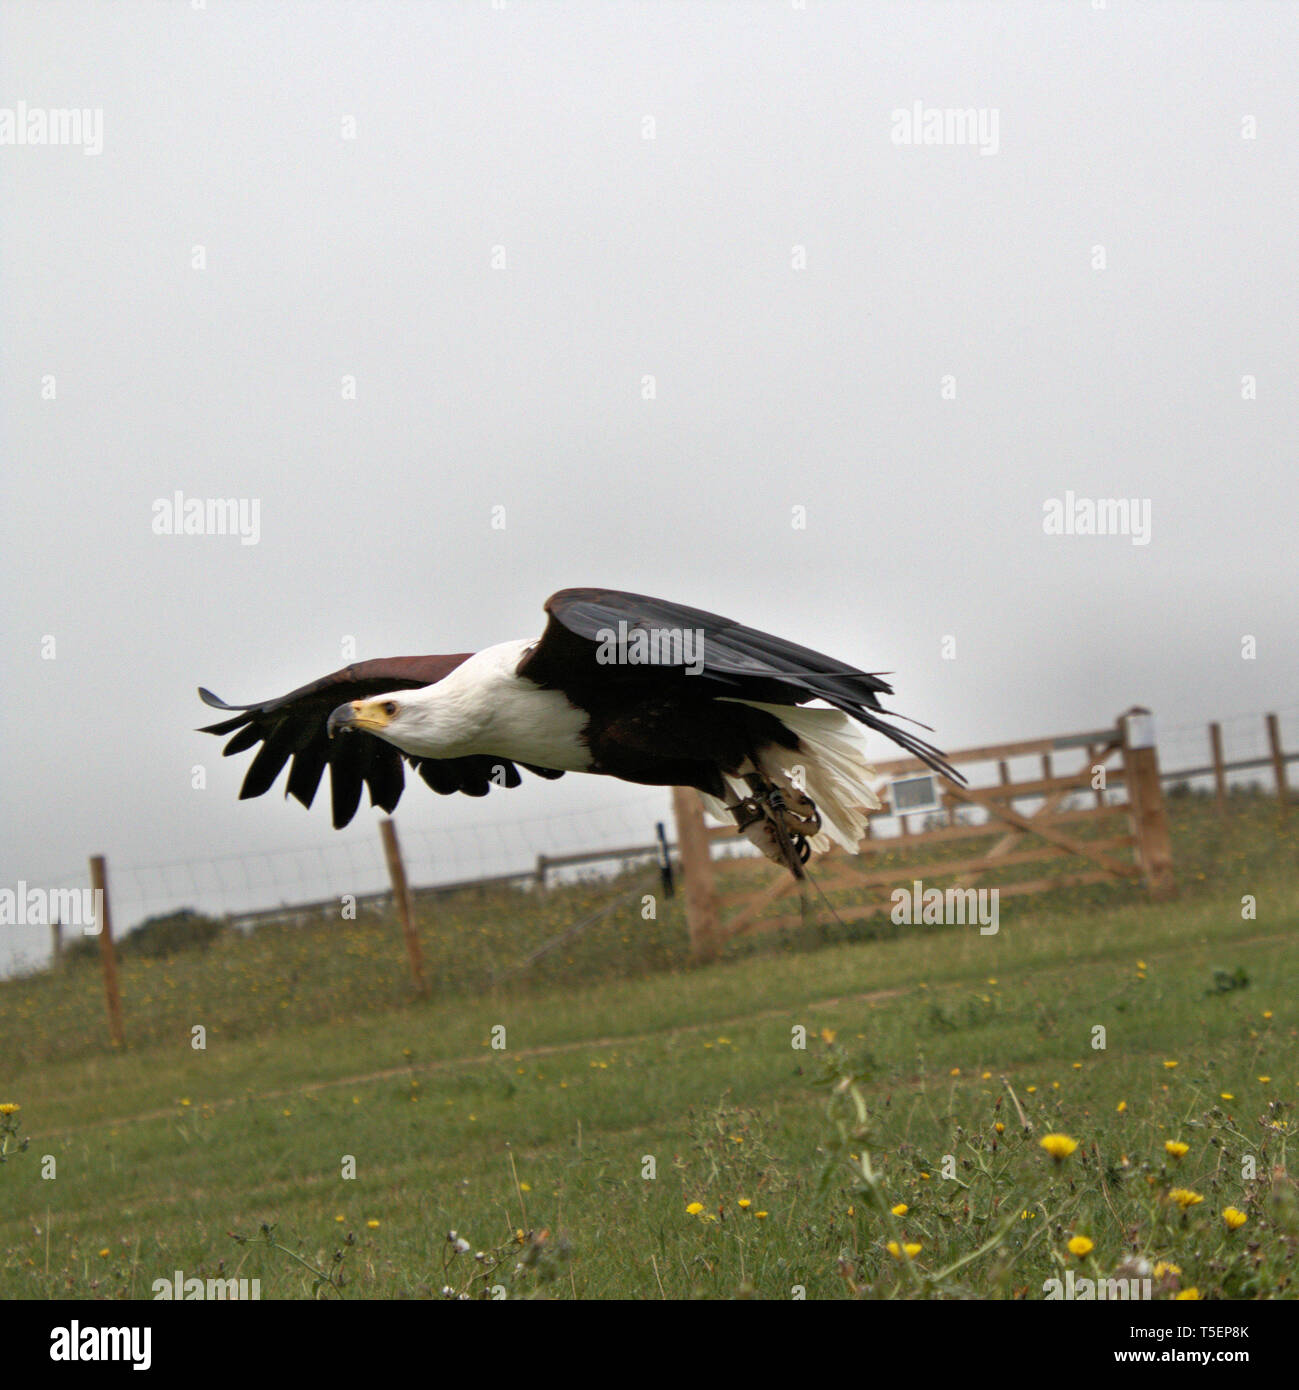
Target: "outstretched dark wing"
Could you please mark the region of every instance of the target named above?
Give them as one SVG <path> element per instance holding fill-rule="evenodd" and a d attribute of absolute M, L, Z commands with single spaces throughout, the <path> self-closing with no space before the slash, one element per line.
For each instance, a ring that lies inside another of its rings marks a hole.
<path fill-rule="evenodd" d="M 519 675 L 579 695 L 593 689 L 607 691 L 610 684 L 689 688 L 718 697 L 729 697 L 781 705 L 798 705 L 819 698 L 882 734 L 942 774 L 960 782 L 965 780 L 943 757 L 940 751 L 914 734 L 886 721 L 877 696 L 894 692 L 884 680 L 792 642 L 741 625 L 722 616 L 641 595 L 602 589 L 562 589 L 545 602 L 550 619 L 540 641 L 520 665 Z M 602 645 L 609 651 L 608 635 L 623 632 L 660 633 L 657 644 L 661 665 L 598 660 Z M 688 634 L 696 649 L 690 654 L 682 641 L 663 640 L 662 634 Z M 693 654 L 696 673 L 688 671 L 685 655 Z"/>
<path fill-rule="evenodd" d="M 430 787 L 441 794 L 485 795 L 494 781 L 513 788 L 522 781 L 516 767 L 507 760 L 486 755 L 447 759 L 410 758 L 388 742 L 363 733 L 330 740 L 325 729 L 330 712 L 341 704 L 397 690 L 424 687 L 439 681 L 468 658 L 469 653 L 447 656 L 400 657 L 368 661 L 348 666 L 279 698 L 255 705 L 229 705 L 202 687 L 198 694 L 209 707 L 235 712 L 235 717 L 203 728 L 202 732 L 232 736 L 222 751 L 227 757 L 262 744 L 248 769 L 239 795 L 242 800 L 265 794 L 291 759 L 286 792 L 310 808 L 327 764 L 330 769 L 333 824 L 338 829 L 349 823 L 358 808 L 363 785 L 369 790 L 371 804 L 392 813 L 404 789 L 403 757 L 412 764 Z M 529 769 L 547 778 L 562 775 L 549 769 Z"/>

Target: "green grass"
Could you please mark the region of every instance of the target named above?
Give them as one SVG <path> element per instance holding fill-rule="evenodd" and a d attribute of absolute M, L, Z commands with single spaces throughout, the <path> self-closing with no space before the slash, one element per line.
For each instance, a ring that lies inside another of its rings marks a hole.
<path fill-rule="evenodd" d="M 1225 825 L 1197 798 L 1171 801 L 1181 897 L 1162 904 L 1127 889 L 1007 901 L 996 937 L 968 928 L 821 928 L 755 939 L 709 969 L 686 968 L 684 928 L 674 907 L 643 922 L 637 900 L 501 987 L 489 980 L 611 895 L 609 885 L 529 895 L 464 896 L 438 904 L 420 924 L 433 997 L 412 997 L 397 929 L 385 919 L 267 930 L 161 960 L 122 959 L 129 1048 L 108 1050 L 94 962 L 0 986 L 0 1101 L 18 1103 L 0 1176 L 0 1298 L 149 1297 L 155 1278 L 257 1277 L 263 1297 L 429 1297 L 443 1290 L 576 1297 L 978 1296 L 1035 1298 L 1064 1267 L 1110 1275 L 1128 1255 L 1180 1266 L 1153 1282 L 1156 1298 L 1193 1286 L 1202 1297 L 1287 1297 L 1299 1234 L 1299 1196 L 1286 1170 L 1299 1084 L 1299 875 L 1294 824 L 1278 830 L 1274 802 L 1244 797 Z M 1046 1132 L 1068 1133 L 1080 1147 L 1058 1165 L 1038 1145 Z M 1204 1197 L 1185 1211 L 1166 1196 L 1175 1187 Z M 888 1240 L 922 1247 L 910 1261 L 889 1255 Z M 1220 1214 L 1230 1204 L 1249 1218 L 1232 1234 Z M 1089 1256 L 1068 1253 L 1074 1235 L 1095 1242 Z M 446 1236 L 454 1228 L 473 1248 L 456 1255 Z M 191 1047 L 193 1026 L 207 1028 L 206 1050 Z M 1180 1160 L 1164 1152 L 1169 1139 L 1190 1145 Z"/>

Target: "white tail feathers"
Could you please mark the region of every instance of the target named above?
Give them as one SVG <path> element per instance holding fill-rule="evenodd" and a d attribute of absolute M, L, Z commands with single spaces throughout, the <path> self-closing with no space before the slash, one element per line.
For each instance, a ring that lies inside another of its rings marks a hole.
<path fill-rule="evenodd" d="M 821 832 L 808 840 L 813 852 L 826 852 L 834 841 L 853 854 L 867 831 L 867 811 L 881 806 L 870 782 L 875 772 L 866 761 L 864 733 L 852 718 L 837 709 L 781 706 L 749 701 L 737 701 L 773 715 L 799 737 L 800 749 L 792 750 L 770 744 L 758 750 L 761 773 L 783 790 L 803 791 L 814 802 L 822 820 Z M 769 828 L 759 821 L 742 833 L 769 857 L 773 858 Z M 722 800 L 704 795 L 705 808 L 721 821 L 731 819 Z M 750 788 L 736 776 L 725 777 L 737 800 L 750 795 Z"/>

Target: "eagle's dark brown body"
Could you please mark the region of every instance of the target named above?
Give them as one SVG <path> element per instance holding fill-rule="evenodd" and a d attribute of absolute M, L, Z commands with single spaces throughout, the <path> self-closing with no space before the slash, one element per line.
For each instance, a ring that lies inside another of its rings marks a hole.
<path fill-rule="evenodd" d="M 799 738 L 776 718 L 766 712 L 738 705 L 674 695 L 645 699 L 628 706 L 595 708 L 585 736 L 596 761 L 595 771 L 637 784 L 689 786 L 719 798 L 727 794 L 721 772 L 738 774 L 756 750 L 773 744 L 796 751 Z"/>

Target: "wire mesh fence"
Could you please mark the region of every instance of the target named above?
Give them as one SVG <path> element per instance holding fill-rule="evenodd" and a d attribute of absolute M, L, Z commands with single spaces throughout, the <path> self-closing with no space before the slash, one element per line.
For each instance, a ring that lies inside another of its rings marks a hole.
<path fill-rule="evenodd" d="M 114 936 L 119 937 L 146 919 L 188 909 L 231 919 L 237 926 L 277 915 L 288 921 L 306 905 L 389 893 L 389 877 L 377 822 L 369 835 L 338 837 L 302 848 L 232 854 L 133 865 L 112 860 L 108 866 Z M 534 878 L 539 856 L 562 860 L 567 853 L 654 844 L 656 823 L 668 813 L 667 790 L 645 789 L 603 808 L 434 829 L 401 822 L 401 843 L 408 879 L 415 892 L 442 884 Z M 44 912 L 23 912 L 17 916 L 43 919 L 12 922 L 0 931 L 0 974 L 13 974 L 45 966 L 52 954 L 52 933 Z M 47 882 L 20 885 L 33 904 L 50 902 L 55 895 L 89 891 L 89 868 L 83 863 Z M 615 858 L 570 868 L 561 863 L 547 871 L 549 881 L 607 874 L 622 862 Z M 70 921 L 64 931 L 65 939 L 80 928 Z"/>

